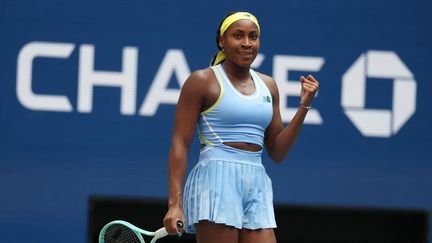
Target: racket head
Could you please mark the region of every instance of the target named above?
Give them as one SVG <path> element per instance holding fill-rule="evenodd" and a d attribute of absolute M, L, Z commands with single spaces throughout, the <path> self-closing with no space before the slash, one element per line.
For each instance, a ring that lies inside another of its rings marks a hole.
<path fill-rule="evenodd" d="M 103 227 L 99 235 L 99 243 L 145 243 L 144 239 L 138 230 L 136 230 L 136 227 L 125 221 L 120 220 L 116 220 L 109 223 Z"/>

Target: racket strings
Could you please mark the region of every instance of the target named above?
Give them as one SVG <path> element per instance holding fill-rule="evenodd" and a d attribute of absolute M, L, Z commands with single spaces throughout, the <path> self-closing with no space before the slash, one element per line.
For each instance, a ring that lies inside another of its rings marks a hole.
<path fill-rule="evenodd" d="M 104 242 L 107 243 L 141 243 L 140 239 L 137 236 L 132 230 L 125 226 L 120 224 L 116 224 L 109 226 L 105 233 L 104 238 Z"/>

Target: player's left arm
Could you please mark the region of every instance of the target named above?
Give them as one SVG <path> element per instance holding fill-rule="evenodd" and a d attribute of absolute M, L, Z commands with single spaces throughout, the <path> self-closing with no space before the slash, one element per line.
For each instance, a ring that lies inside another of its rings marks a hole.
<path fill-rule="evenodd" d="M 314 97 L 319 87 L 319 83 L 311 74 L 306 77 L 302 76 L 299 79 L 301 83 L 301 106 L 299 106 L 296 113 L 288 125 L 284 127 L 280 113 L 279 102 L 279 91 L 276 82 L 271 77 L 261 74 L 260 76 L 271 92 L 273 100 L 273 116 L 271 122 L 265 132 L 264 142 L 269 156 L 274 162 L 282 162 L 292 147 L 300 132 L 305 118 L 308 111 L 307 107 L 311 106 Z"/>

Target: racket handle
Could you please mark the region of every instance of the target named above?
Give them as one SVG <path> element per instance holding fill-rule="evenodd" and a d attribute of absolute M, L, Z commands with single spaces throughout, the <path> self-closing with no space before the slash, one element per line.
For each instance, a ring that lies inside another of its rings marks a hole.
<path fill-rule="evenodd" d="M 183 233 L 184 229 L 183 230 L 184 225 L 183 221 L 179 220 L 178 220 L 176 224 L 177 228 L 178 232 L 179 230 L 178 237 L 181 237 Z"/>
<path fill-rule="evenodd" d="M 183 221 L 179 220 L 178 220 L 176 224 L 178 230 L 182 230 L 184 226 L 184 225 Z"/>
<path fill-rule="evenodd" d="M 165 228 L 162 228 L 158 230 L 155 232 L 155 238 L 157 239 L 162 238 L 168 235 L 168 233 Z"/>
<path fill-rule="evenodd" d="M 164 228 L 164 227 L 160 229 L 155 232 L 155 236 L 157 239 L 162 238 L 168 235 L 168 231 L 167 233 L 166 228 Z M 180 220 L 178 220 L 176 224 L 178 230 L 181 231 L 183 229 L 184 223 Z M 179 233 L 179 235 L 180 237 L 182 233 Z"/>

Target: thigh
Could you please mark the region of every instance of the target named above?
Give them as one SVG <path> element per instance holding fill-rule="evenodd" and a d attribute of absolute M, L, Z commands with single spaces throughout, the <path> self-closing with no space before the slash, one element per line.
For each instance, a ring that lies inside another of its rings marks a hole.
<path fill-rule="evenodd" d="M 207 221 L 199 221 L 199 223 L 195 224 L 196 232 L 196 238 L 198 243 L 218 243 L 222 242 L 227 243 L 238 243 L 239 235 L 239 230 L 233 227 L 222 224 L 218 224 Z"/>
<path fill-rule="evenodd" d="M 239 243 L 276 243 L 276 239 L 275 237 L 274 230 L 272 229 L 259 229 L 255 230 L 243 229 L 239 231 Z"/>

